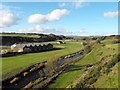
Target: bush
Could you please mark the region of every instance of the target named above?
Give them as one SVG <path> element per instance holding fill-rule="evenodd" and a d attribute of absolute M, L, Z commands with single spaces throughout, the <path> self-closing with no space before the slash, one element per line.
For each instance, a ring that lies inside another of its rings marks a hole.
<path fill-rule="evenodd" d="M 90 52 L 91 51 L 91 47 L 92 46 L 89 45 L 85 46 L 84 51 L 85 54 L 86 52 L 86 54 Z"/>
<path fill-rule="evenodd" d="M 120 43 L 120 40 L 116 39 L 112 41 L 113 44 Z"/>
<path fill-rule="evenodd" d="M 109 68 L 113 67 L 116 63 L 120 61 L 120 60 L 118 56 L 120 55 L 115 55 L 114 54 L 113 59 L 112 59 L 104 65 L 108 68 Z"/>
<path fill-rule="evenodd" d="M 35 70 L 37 68 L 34 67 L 29 70 L 31 72 Z"/>
<path fill-rule="evenodd" d="M 95 43 L 97 44 L 101 44 L 100 40 L 97 39 Z"/>
<path fill-rule="evenodd" d="M 52 56 L 51 56 L 47 62 L 46 67 L 47 67 L 51 70 L 57 72 L 59 70 L 59 66 L 57 64 L 58 59 L 59 61 L 60 56 L 56 55 Z"/>
<path fill-rule="evenodd" d="M 10 81 L 11 84 L 17 81 L 18 80 L 20 79 L 17 77 L 16 77 Z"/>
<path fill-rule="evenodd" d="M 24 87 L 25 88 L 29 88 L 33 86 L 33 83 L 31 82 Z"/>
<path fill-rule="evenodd" d="M 88 44 L 86 41 L 83 41 L 82 45 L 85 46 Z"/>
<path fill-rule="evenodd" d="M 24 71 L 23 76 L 25 76 L 29 73 L 27 72 L 25 72 Z"/>

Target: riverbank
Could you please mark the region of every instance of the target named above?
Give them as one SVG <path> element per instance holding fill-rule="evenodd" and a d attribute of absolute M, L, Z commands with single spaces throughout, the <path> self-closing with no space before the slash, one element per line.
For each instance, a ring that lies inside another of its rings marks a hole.
<path fill-rule="evenodd" d="M 93 70 L 96 71 L 98 70 L 94 69 L 97 67 L 95 66 L 101 66 L 95 63 L 99 63 L 99 62 L 103 57 L 108 56 L 107 59 L 109 58 L 111 60 L 113 55 L 115 54 L 117 55 L 118 53 L 118 44 L 107 44 L 107 42 L 105 46 L 101 46 L 94 48 L 93 49 L 90 53 L 86 54 L 85 57 L 80 60 L 79 61 L 72 64 L 63 71 L 61 75 L 54 80 L 51 84 L 49 84 L 47 88 L 67 88 L 65 87 L 72 88 L 79 88 L 81 87 L 77 87 L 78 86 L 82 86 L 79 83 L 82 82 L 84 82 L 84 85 L 85 83 L 86 85 L 85 81 L 86 82 L 92 80 L 94 81 L 95 79 L 94 77 L 87 79 L 89 80 L 81 81 L 81 78 L 78 82 L 77 80 L 83 76 L 84 76 L 87 71 L 89 71 L 90 68 L 93 67 Z M 113 75 L 118 76 L 118 74 L 116 73 L 113 72 L 115 71 L 109 71 L 111 72 L 107 75 L 108 74 L 104 74 L 100 72 L 101 74 L 100 78 L 97 78 L 98 81 L 93 84 L 93 85 L 97 86 L 94 88 L 101 88 L 103 86 L 104 89 L 106 87 L 113 88 L 111 87 L 116 88 L 118 87 L 118 78 L 112 77 Z M 78 84 L 74 87 L 73 87 L 75 82 L 77 82 Z M 85 78 L 86 77 L 91 75 L 90 74 L 86 74 Z M 109 80 L 107 81 L 103 80 L 104 79 L 102 78 L 106 78 L 106 80 Z M 96 73 L 95 76 L 97 75 L 97 72 L 94 73 Z M 87 87 L 85 88 L 89 88 L 91 87 Z M 119 69 L 114 70 L 116 71 Z M 105 60 L 102 61 L 105 62 Z M 101 68 L 105 69 L 102 67 L 101 67 Z M 108 84 L 108 81 L 110 82 Z M 103 83 L 104 85 L 101 84 Z M 109 56 L 110 54 L 110 58 Z M 117 56 L 115 57 L 117 58 Z M 102 79 L 100 79 L 101 77 Z M 93 88 L 92 86 L 91 88 Z"/>
<path fill-rule="evenodd" d="M 67 47 L 65 48 L 64 48 L 57 50 L 50 51 L 37 53 L 31 53 L 23 55 L 10 57 L 6 57 L 2 58 L 2 74 L 3 80 L 4 80 L 11 77 L 16 75 L 17 74 L 21 72 L 30 66 L 35 65 L 33 64 L 40 63 L 46 61 L 51 57 L 55 55 L 58 55 L 59 57 L 68 55 L 72 53 L 76 52 L 82 49 L 84 47 L 79 43 L 81 42 L 68 42 L 65 44 L 58 44 L 53 46 L 55 47 L 59 47 L 57 46 L 63 47 Z M 55 43 L 58 41 L 54 42 Z"/>
<path fill-rule="evenodd" d="M 53 72 L 53 70 L 52 70 L 48 67 L 47 66 L 47 62 L 40 63 L 36 64 L 35 65 L 30 67 L 26 70 L 23 71 L 19 74 L 9 79 L 3 81 L 3 87 L 6 88 L 6 87 L 9 88 L 19 88 L 28 87 L 28 86 L 30 82 L 34 82 L 40 78 L 46 78 L 45 81 L 46 79 L 46 83 L 48 83 L 52 81 L 47 79 L 52 78 L 53 78 L 57 77 L 60 73 L 61 72 L 64 70 L 65 67 L 69 65 L 67 64 L 69 64 L 76 61 L 77 60 L 81 58 L 83 58 L 81 57 L 85 54 L 83 54 L 83 50 L 80 51 L 75 53 L 74 53 L 70 55 L 68 55 L 70 56 L 66 58 L 66 55 L 65 57 L 61 57 L 62 59 L 58 61 L 56 61 L 57 67 L 60 67 L 60 72 Z M 40 87 L 42 87 L 45 85 L 41 84 L 44 85 Z M 31 85 L 34 86 L 34 84 Z M 42 83 L 44 82 L 43 80 Z M 51 74 L 49 73 L 53 73 Z"/>

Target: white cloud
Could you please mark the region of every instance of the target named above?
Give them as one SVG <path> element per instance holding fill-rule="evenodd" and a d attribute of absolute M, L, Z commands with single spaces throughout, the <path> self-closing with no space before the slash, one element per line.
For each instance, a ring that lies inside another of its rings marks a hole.
<path fill-rule="evenodd" d="M 114 17 L 119 15 L 120 13 L 120 12 L 116 11 L 117 12 L 106 12 L 104 13 L 104 17 Z"/>
<path fill-rule="evenodd" d="M 45 23 L 48 21 L 45 15 L 38 14 L 34 14 L 34 15 L 29 16 L 28 21 L 30 23 L 40 24 Z"/>
<path fill-rule="evenodd" d="M 81 33 L 86 33 L 86 30 L 85 29 L 81 29 L 80 32 Z"/>
<path fill-rule="evenodd" d="M 36 33 L 40 32 L 44 30 L 44 28 L 40 27 L 42 26 L 36 25 L 37 26 L 25 29 L 20 30 L 17 32 L 29 33 L 27 32 L 31 33 L 35 33 L 36 31 Z"/>
<path fill-rule="evenodd" d="M 28 21 L 29 23 L 38 24 L 43 24 L 49 22 L 58 20 L 64 15 L 70 14 L 68 13 L 70 12 L 66 9 L 56 9 L 54 10 L 50 13 L 45 15 L 39 14 L 35 14 L 28 17 Z"/>
<path fill-rule="evenodd" d="M 66 5 L 66 3 L 59 3 L 58 6 L 61 7 L 65 7 Z"/>
<path fill-rule="evenodd" d="M 16 24 L 17 20 L 19 19 L 18 16 L 15 15 L 8 10 L 0 10 L 0 27 L 8 27 L 13 25 Z"/>
<path fill-rule="evenodd" d="M 74 3 L 75 5 L 76 10 L 77 9 L 83 7 L 84 7 L 84 6 L 83 2 L 76 2 Z"/>
<path fill-rule="evenodd" d="M 74 5 L 76 9 L 86 6 L 84 4 L 84 2 L 88 0 L 79 0 L 76 2 L 74 2 Z"/>
<path fill-rule="evenodd" d="M 76 2 L 68 3 L 59 3 L 58 6 L 61 7 L 71 7 L 76 9 L 81 8 L 85 6 L 84 2 L 86 1 L 84 0 L 77 0 Z"/>
<path fill-rule="evenodd" d="M 29 33 L 27 32 L 32 33 L 38 33 L 51 34 L 49 33 L 58 34 L 70 34 L 71 32 L 66 30 L 62 28 L 57 29 L 49 27 L 43 27 L 39 25 L 37 25 L 34 27 L 28 28 L 20 30 L 18 30 L 18 32 L 23 33 Z"/>
<path fill-rule="evenodd" d="M 0 4 L 0 8 L 1 10 L 4 9 L 8 10 L 12 9 L 17 10 L 21 8 L 19 7 L 13 6 L 9 6 L 2 4 Z"/>

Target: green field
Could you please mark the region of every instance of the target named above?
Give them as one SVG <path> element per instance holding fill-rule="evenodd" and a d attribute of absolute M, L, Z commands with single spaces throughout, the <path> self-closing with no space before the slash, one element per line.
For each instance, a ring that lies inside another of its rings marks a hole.
<path fill-rule="evenodd" d="M 54 46 L 60 46 L 67 47 L 63 49 L 50 51 L 37 53 L 31 53 L 17 56 L 11 57 L 6 57 L 2 58 L 2 68 L 3 80 L 16 74 L 20 72 L 29 66 L 39 62 L 47 61 L 49 58 L 55 55 L 57 55 L 61 56 L 76 52 L 77 51 L 78 51 L 83 48 L 81 44 L 79 43 L 81 42 L 67 42 L 67 44 L 59 44 Z"/>
<path fill-rule="evenodd" d="M 31 53 L 17 56 L 11 57 L 4 57 L 2 60 L 2 68 L 3 80 L 12 76 L 13 76 L 22 71 L 26 68 L 36 63 L 46 61 L 50 59 L 48 58 L 55 56 L 55 55 L 60 57 L 61 56 L 67 55 L 78 51 L 84 48 L 81 44 L 81 42 L 66 42 L 66 44 L 56 44 L 57 41 L 47 42 L 45 43 L 50 43 L 54 44 L 54 47 L 65 47 L 65 48 L 57 50 L 43 52 L 37 53 Z M 85 57 L 84 57 L 77 62 L 75 63 L 73 63 L 64 70 L 56 79 L 57 80 L 52 81 L 52 83 L 47 87 L 50 88 L 65 88 L 70 85 L 74 85 L 72 84 L 81 77 L 85 72 L 84 70 L 87 69 L 86 65 L 93 64 L 94 64 L 101 60 L 103 57 L 111 55 L 111 56 L 118 53 L 118 45 L 120 45 L 120 44 L 112 44 L 113 39 L 107 39 L 100 42 L 105 44 L 105 46 L 102 46 L 102 44 L 94 48 L 93 48 L 91 52 L 85 55 Z M 97 78 L 99 79 L 93 84 L 96 88 L 117 88 L 118 86 L 118 63 L 113 67 L 111 68 L 111 72 L 108 74 L 101 74 L 101 76 Z"/>
<path fill-rule="evenodd" d="M 83 69 L 85 69 L 85 66 L 83 65 L 93 64 L 101 60 L 101 58 L 107 55 L 111 55 L 109 54 L 113 55 L 113 54 L 118 52 L 118 44 L 109 44 L 104 47 L 99 47 L 95 48 L 88 54 L 82 59 L 75 63 L 74 63 L 67 68 L 65 70 L 55 81 L 52 81 L 55 83 L 53 83 L 47 87 L 51 88 L 65 88 L 73 82 L 84 73 Z M 101 41 L 104 42 L 110 42 L 108 41 L 104 40 L 106 41 Z M 113 48 L 116 50 L 110 49 L 108 48 Z M 107 83 L 106 82 L 105 80 L 103 84 Z M 96 84 L 100 84 L 99 82 Z M 116 79 L 115 82 L 117 79 L 116 77 Z M 102 87 L 97 87 L 100 88 Z"/>
<path fill-rule="evenodd" d="M 39 38 L 41 36 L 35 35 L 30 35 L 18 34 L 0 34 L 0 36 L 15 36 L 26 37 Z"/>
<path fill-rule="evenodd" d="M 94 83 L 94 86 L 97 88 L 118 88 L 118 85 L 120 89 L 120 86 L 118 82 L 119 78 L 118 77 L 118 71 L 119 73 L 118 69 L 118 65 L 120 65 L 120 62 L 118 63 L 113 67 L 111 69 L 112 71 L 107 75 L 105 74 L 101 76 L 100 77 L 97 81 L 98 82 Z"/>

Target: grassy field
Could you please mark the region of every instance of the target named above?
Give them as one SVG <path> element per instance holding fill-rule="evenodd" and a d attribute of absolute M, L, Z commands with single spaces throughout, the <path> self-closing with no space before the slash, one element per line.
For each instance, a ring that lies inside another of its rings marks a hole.
<path fill-rule="evenodd" d="M 96 83 L 94 83 L 94 86 L 97 88 L 118 88 L 118 85 L 120 89 L 120 87 L 118 81 L 119 80 L 118 77 L 118 71 L 119 73 L 118 68 L 118 64 L 120 64 L 120 62 L 118 63 L 113 67 L 110 69 L 112 70 L 108 75 L 104 74 L 105 75 L 100 76 Z"/>
<path fill-rule="evenodd" d="M 23 70 L 29 66 L 39 62 L 42 62 L 47 60 L 54 55 L 58 55 L 61 56 L 76 52 L 77 51 L 78 51 L 83 48 L 81 44 L 79 43 L 81 42 L 67 42 L 67 44 L 59 44 L 54 46 L 62 46 L 67 48 L 64 49 L 56 50 L 44 52 L 36 53 L 31 53 L 17 56 L 11 57 L 6 57 L 2 58 L 2 69 L 3 79 L 5 79 L 14 75 L 18 73 Z"/>
<path fill-rule="evenodd" d="M 52 84 L 47 87 L 50 88 L 65 88 L 69 85 L 72 84 L 73 80 L 74 81 L 79 77 L 80 77 L 83 72 L 82 70 L 86 68 L 83 66 L 77 65 L 79 62 L 76 63 L 71 65 L 67 68 L 65 70 L 55 81 L 54 80 Z"/>
<path fill-rule="evenodd" d="M 88 54 L 82 59 L 75 63 L 71 65 L 67 68 L 65 70 L 52 84 L 47 87 L 52 88 L 65 88 L 73 82 L 84 73 L 83 69 L 85 69 L 85 66 L 83 65 L 93 64 L 99 61 L 100 59 L 101 61 L 101 58 L 107 55 L 111 55 L 109 54 L 113 55 L 113 54 L 118 52 L 118 44 L 109 44 L 104 47 L 98 47 L 93 49 L 92 52 L 91 52 Z M 112 48 L 111 47 L 115 49 L 116 50 L 110 49 L 108 48 Z M 107 41 L 102 41 L 105 42 Z"/>
<path fill-rule="evenodd" d="M 115 40 L 119 40 L 117 39 L 106 39 L 102 41 L 101 42 L 101 43 L 108 44 L 113 44 L 111 43 Z"/>
<path fill-rule="evenodd" d="M 0 34 L 0 36 L 15 36 L 28 37 L 39 38 L 41 36 L 35 35 L 30 35 L 18 34 Z"/>

